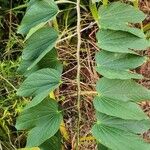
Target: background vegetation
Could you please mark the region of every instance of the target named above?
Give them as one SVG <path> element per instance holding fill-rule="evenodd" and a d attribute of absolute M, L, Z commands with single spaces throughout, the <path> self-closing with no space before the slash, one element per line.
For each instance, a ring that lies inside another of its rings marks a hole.
<path fill-rule="evenodd" d="M 9 150 L 24 147 L 26 140 L 26 133 L 22 132 L 17 132 L 14 126 L 18 114 L 29 100 L 24 98 L 17 97 L 15 93 L 19 85 L 22 80 L 22 76 L 17 73 L 17 68 L 19 65 L 22 48 L 24 44 L 22 36 L 16 34 L 16 31 L 24 14 L 26 7 L 27 0 L 0 0 L 0 57 L 1 61 L 0 66 L 0 96 L 0 149 Z M 76 86 L 74 82 L 74 79 L 76 75 L 76 36 L 72 36 L 76 34 L 76 10 L 73 4 L 64 4 L 60 6 L 60 10 L 64 12 L 57 18 L 58 22 L 55 26 L 60 30 L 64 37 L 68 36 L 73 37 L 63 41 L 61 44 L 57 45 L 57 48 L 59 52 L 59 59 L 63 62 L 64 66 L 63 79 L 67 82 L 54 94 L 59 98 L 61 106 L 65 109 L 66 108 L 71 108 L 65 110 L 65 123 L 69 133 L 70 141 L 64 143 L 64 148 L 69 149 L 74 143 L 75 131 L 74 126 L 76 126 L 77 120 L 77 111 L 75 107 L 76 99 Z M 94 21 L 92 14 L 89 7 L 89 1 L 82 0 L 82 28 L 87 27 L 91 22 L 94 24 L 82 33 L 82 40 L 83 42 L 81 51 L 82 65 L 81 73 L 82 77 L 82 81 L 81 86 L 82 90 L 90 91 L 93 95 L 95 90 L 95 85 L 98 75 L 94 68 L 95 61 L 94 59 L 95 53 L 97 49 L 95 37 L 95 32 L 97 31 L 97 27 Z M 81 133 L 83 137 L 90 135 L 91 124 L 95 121 L 92 103 L 92 96 L 86 93 L 82 93 L 82 103 L 81 108 L 82 112 L 82 120 Z M 150 37 L 150 4 L 149 0 L 139 0 L 139 8 L 145 12 L 148 16 L 146 20 L 143 22 L 144 30 L 148 38 Z M 150 62 L 146 62 L 141 68 L 138 68 L 137 72 L 141 72 L 145 78 L 139 82 L 148 88 L 150 88 Z M 94 140 L 89 137 L 89 139 L 82 139 L 81 149 L 90 150 L 90 149 L 94 150 L 96 146 Z M 147 102 L 145 102 L 140 104 L 144 111 L 150 116 L 150 104 Z M 147 50 L 142 54 L 150 56 L 150 50 Z M 149 141 L 149 132 L 144 134 L 144 137 Z M 129 0 L 125 2 L 130 3 Z"/>

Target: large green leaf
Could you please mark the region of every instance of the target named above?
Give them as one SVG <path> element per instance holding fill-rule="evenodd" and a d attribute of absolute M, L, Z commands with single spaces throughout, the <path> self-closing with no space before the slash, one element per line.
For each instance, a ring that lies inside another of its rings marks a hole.
<path fill-rule="evenodd" d="M 29 75 L 25 81 L 24 81 L 20 87 L 17 92 L 18 95 L 23 96 L 34 96 L 34 97 L 30 103 L 24 108 L 27 109 L 28 109 L 40 103 L 43 99 L 47 97 L 51 91 L 53 91 L 59 86 L 61 82 L 61 77 L 60 79 L 61 73 L 61 72 L 54 69 L 49 68 L 45 68 L 37 71 Z"/>
<path fill-rule="evenodd" d="M 20 65 L 17 71 L 21 74 L 24 74 L 22 75 L 27 76 L 36 71 L 43 68 L 52 68 L 61 72 L 62 74 L 62 65 L 58 59 L 58 57 L 56 49 L 53 49 L 43 57 L 32 69 L 28 70 L 27 70 L 29 67 L 33 62 L 32 60 L 22 60 Z"/>
<path fill-rule="evenodd" d="M 40 69 L 41 68 L 47 68 L 45 67 L 49 68 L 52 68 L 59 71 L 61 74 L 63 70 L 63 66 L 60 61 L 58 57 L 57 51 L 58 50 L 54 49 L 52 50 L 48 53 L 47 53 L 43 59 L 42 58 L 38 65 Z"/>
<path fill-rule="evenodd" d="M 47 69 L 42 69 L 35 72 L 28 76 L 28 77 L 22 84 L 18 90 L 17 93 L 20 96 L 34 96 L 38 94 L 42 93 L 48 90 L 50 92 L 57 88 L 59 86 L 61 78 L 60 77 L 60 72 L 59 72 L 54 69 L 50 69 L 46 68 Z"/>
<path fill-rule="evenodd" d="M 120 69 L 133 69 L 138 67 L 143 64 L 143 63 L 146 62 L 147 57 L 146 59 L 146 57 L 142 57 L 138 55 L 128 54 L 118 53 L 108 52 L 103 50 L 101 51 L 96 53 L 96 62 L 98 66 L 101 66 L 114 69 L 116 70 L 118 69 L 122 70 Z"/>
<path fill-rule="evenodd" d="M 96 113 L 96 117 L 98 121 L 99 122 L 103 124 L 108 126 L 113 127 L 126 131 L 138 134 L 141 134 L 149 130 L 150 126 L 150 119 L 140 120 L 126 120 L 119 118 L 106 115 L 97 111 Z"/>
<path fill-rule="evenodd" d="M 23 60 L 27 60 L 31 62 L 32 62 L 30 66 L 29 65 L 28 70 L 35 66 L 46 54 L 52 50 L 55 45 L 56 41 L 58 37 L 58 35 L 56 31 L 53 28 L 45 27 L 38 30 L 38 31 L 31 35 L 31 36 L 26 42 L 25 48 L 24 49 L 22 55 Z"/>
<path fill-rule="evenodd" d="M 92 133 L 94 136 L 99 142 L 113 150 L 149 150 L 150 148 L 150 144 L 146 143 L 142 138 L 135 134 L 119 129 L 105 125 L 101 124 L 96 124 L 92 129 Z"/>
<path fill-rule="evenodd" d="M 144 77 L 142 75 L 131 72 L 127 70 L 117 70 L 104 67 L 96 67 L 97 72 L 104 76 L 105 77 L 111 79 L 133 79 L 131 78 L 136 79 L 141 79 Z"/>
<path fill-rule="evenodd" d="M 97 87 L 96 85 L 97 92 L 101 95 L 105 97 L 109 97 L 115 99 L 117 99 L 121 101 L 133 101 L 137 102 L 145 100 L 150 100 L 150 91 L 141 85 L 132 80 L 125 80 L 109 79 L 102 77 L 97 83 Z"/>
<path fill-rule="evenodd" d="M 27 142 L 27 147 L 32 147 L 41 145 L 44 142 L 48 139 L 52 137 L 58 130 L 59 128 L 63 117 L 62 116 L 61 111 L 58 111 L 58 106 L 55 100 L 51 99 L 46 99 L 38 105 L 30 109 L 23 111 L 20 115 L 17 120 L 16 127 L 19 130 L 25 129 L 29 129 L 30 130 L 28 135 Z"/>
<path fill-rule="evenodd" d="M 97 111 L 104 113 L 108 115 L 114 116 L 117 117 L 124 119 L 128 119 L 139 120 L 146 119 L 148 118 L 144 112 L 142 111 L 138 105 L 132 102 L 124 102 L 120 100 L 110 98 L 106 97 L 99 96 L 95 97 L 94 102 L 94 106 Z"/>
<path fill-rule="evenodd" d="M 119 2 L 115 2 L 105 6 L 101 6 L 99 10 L 99 14 L 100 18 L 99 23 L 101 28 L 106 29 L 118 30 L 127 31 L 132 33 L 140 37 L 145 37 L 143 33 L 140 29 L 132 28 L 130 27 L 129 23 L 139 23 L 143 21 L 145 19 L 146 15 L 141 11 L 137 9 L 130 5 L 123 3 Z"/>
<path fill-rule="evenodd" d="M 150 46 L 150 42 L 144 38 L 141 38 L 127 32 L 111 30 L 107 30 L 101 29 L 97 34 L 98 46 L 102 49 L 106 50 L 107 51 L 113 52 L 128 53 L 133 53 L 132 49 L 140 51 L 140 50 L 144 50 L 148 47 Z"/>
<path fill-rule="evenodd" d="M 37 1 L 33 1 L 32 4 L 30 4 L 24 17 L 18 30 L 18 33 L 25 34 L 27 34 L 31 28 L 35 27 L 36 26 L 41 23 L 45 22 L 46 23 L 54 18 L 58 12 L 58 8 L 54 1 L 44 0 L 35 0 Z"/>
<path fill-rule="evenodd" d="M 38 65 L 35 65 L 32 69 L 28 70 L 27 71 L 28 68 L 33 62 L 29 60 L 30 61 L 26 60 L 21 60 L 20 65 L 17 70 L 18 73 L 25 76 L 26 78 L 28 76 L 32 73 L 38 70 L 39 69 Z"/>
<path fill-rule="evenodd" d="M 130 71 L 129 69 L 132 69 L 139 66 L 145 62 L 146 61 L 146 57 L 142 57 L 137 55 L 129 54 L 115 53 L 109 52 L 102 50 L 96 54 L 96 61 L 97 65 L 96 69 L 97 71 L 98 72 L 105 77 L 112 79 L 129 79 L 133 78 L 138 79 L 142 78 L 142 75 L 140 75 Z"/>

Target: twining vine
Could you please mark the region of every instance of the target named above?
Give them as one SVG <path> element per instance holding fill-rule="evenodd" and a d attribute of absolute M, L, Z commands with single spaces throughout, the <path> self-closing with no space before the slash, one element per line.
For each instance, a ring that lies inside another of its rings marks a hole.
<path fill-rule="evenodd" d="M 136 8 L 130 5 L 119 2 L 113 2 L 109 4 L 107 0 L 104 0 L 102 6 L 97 10 L 95 2 L 91 1 L 89 5 L 90 9 L 91 10 L 95 9 L 95 11 L 91 11 L 94 19 L 98 25 L 99 29 L 96 36 L 98 41 L 97 45 L 101 50 L 96 53 L 96 71 L 103 76 L 96 84 L 97 95 L 93 101 L 96 112 L 97 121 L 92 128 L 92 134 L 100 144 L 100 148 L 115 150 L 150 150 L 150 145 L 144 141 L 140 135 L 150 128 L 150 120 L 139 107 L 138 103 L 144 100 L 150 100 L 150 91 L 138 84 L 135 80 L 144 78 L 143 76 L 136 73 L 134 69 L 146 62 L 147 58 L 143 56 L 140 56 L 138 52 L 144 50 L 150 46 L 149 42 L 146 38 L 142 30 L 135 28 L 133 24 L 140 23 L 145 19 L 145 15 Z M 58 34 L 58 28 L 56 22 L 56 17 L 59 12 L 60 14 L 57 4 L 61 4 L 61 1 L 39 0 L 30 0 L 28 4 L 26 13 L 18 30 L 19 33 L 25 36 L 25 45 L 22 54 L 22 60 L 18 71 L 23 74 L 26 78 L 16 93 L 20 96 L 32 97 L 32 101 L 24 108 L 24 110 L 17 119 L 16 128 L 19 130 L 29 130 L 26 147 L 37 147 L 45 149 L 51 148 L 51 150 L 62 149 L 61 144 L 61 133 L 67 141 L 68 140 L 68 136 L 64 126 L 62 110 L 59 107 L 53 92 L 62 84 L 61 77 L 63 66 L 57 58 L 56 44 L 62 40 Z M 79 149 L 80 139 L 80 129 L 79 131 L 81 117 L 80 108 L 81 91 L 80 86 L 80 58 L 81 36 L 81 32 L 87 29 L 81 29 L 80 23 L 81 19 L 80 0 L 77 0 L 77 3 L 69 1 L 65 2 L 75 4 L 77 9 L 77 33 L 76 33 L 70 37 L 77 35 L 78 39 L 77 46 L 77 100 L 78 114 L 77 149 Z M 91 28 L 91 24 L 87 27 L 87 28 Z"/>

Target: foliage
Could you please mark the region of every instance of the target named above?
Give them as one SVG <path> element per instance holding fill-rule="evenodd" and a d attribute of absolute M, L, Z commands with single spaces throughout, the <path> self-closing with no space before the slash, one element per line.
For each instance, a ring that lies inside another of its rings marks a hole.
<path fill-rule="evenodd" d="M 54 48 L 56 41 L 58 37 L 57 32 L 52 27 L 48 27 L 47 22 L 51 21 L 54 18 L 58 11 L 57 5 L 53 1 L 43 0 L 31 1 L 27 4 L 27 11 L 18 30 L 22 35 L 26 34 L 27 35 L 25 47 L 22 54 L 22 64 L 18 71 L 26 74 L 27 78 L 18 90 L 17 93 L 20 96 L 30 96 L 34 97 L 31 103 L 30 102 L 17 121 L 16 128 L 20 130 L 23 129 L 30 129 L 30 131 L 27 140 L 27 147 L 35 147 L 39 146 L 57 133 L 58 130 L 62 121 L 62 112 L 58 110 L 56 102 L 48 97 L 49 93 L 54 91 L 58 87 L 61 82 L 60 75 L 62 69 L 60 69 L 60 64 L 56 57 Z M 53 61 L 46 56 L 51 56 L 56 61 Z M 41 64 L 42 62 L 45 67 L 43 68 Z M 32 30 L 33 27 L 37 30 Z M 48 65 L 44 64 L 47 63 Z"/>
<path fill-rule="evenodd" d="M 150 100 L 150 91 L 135 82 L 134 80 L 142 77 L 130 71 L 137 67 L 143 63 L 145 58 L 137 55 L 137 50 L 143 50 L 149 46 L 149 43 L 143 35 L 140 30 L 129 26 L 131 23 L 135 23 L 140 22 L 144 19 L 144 14 L 135 8 L 129 5 L 118 2 L 114 2 L 105 6 L 100 7 L 99 12 L 100 17 L 99 22 L 100 30 L 97 34 L 98 46 L 102 49 L 101 52 L 98 52 L 96 58 L 97 67 L 97 71 L 104 76 L 97 83 L 97 88 L 98 96 L 96 96 L 94 100 L 94 104 L 97 114 L 97 123 L 93 126 L 92 131 L 93 134 L 98 141 L 105 146 L 113 150 L 130 150 L 134 149 L 139 150 L 143 149 L 147 150 L 150 149 L 150 144 L 146 143 L 137 133 L 143 133 L 143 127 L 147 127 L 145 131 L 149 128 L 149 119 L 140 109 L 137 102 L 145 100 Z M 142 125 L 143 126 L 141 131 L 134 131 Z"/>
<path fill-rule="evenodd" d="M 140 108 L 138 103 L 144 100 L 150 100 L 150 91 L 137 83 L 134 79 L 143 79 L 142 75 L 135 73 L 134 69 L 146 62 L 147 58 L 138 54 L 150 45 L 142 30 L 137 28 L 132 24 L 137 23 L 141 23 L 145 16 L 142 12 L 130 5 L 119 2 L 114 2 L 107 4 L 108 0 L 103 0 L 103 5 L 100 6 L 101 2 L 92 0 L 89 4 L 85 1 L 81 1 L 81 7 L 86 10 L 88 5 L 91 12 L 99 28 L 96 36 L 97 38 L 97 44 L 100 50 L 100 51 L 96 53 L 96 69 L 103 77 L 97 82 L 96 89 L 98 94 L 94 99 L 94 105 L 96 112 L 97 121 L 92 128 L 92 134 L 100 144 L 97 145 L 101 148 L 99 149 L 126 150 L 131 150 L 135 149 L 139 150 L 143 149 L 148 150 L 150 149 L 150 145 L 143 140 L 139 135 L 148 130 L 149 128 L 150 120 Z M 61 142 L 62 138 L 60 132 L 63 119 L 63 112 L 59 107 L 58 100 L 53 97 L 49 98 L 49 93 L 53 93 L 63 82 L 61 80 L 62 70 L 62 65 L 58 59 L 56 46 L 61 40 L 64 33 L 59 35 L 59 30 L 64 24 L 66 30 L 70 26 L 72 26 L 76 21 L 76 11 L 70 14 L 70 9 L 73 9 L 72 5 L 77 3 L 73 1 L 67 1 L 68 4 L 64 5 L 63 1 L 35 0 L 30 0 L 27 5 L 27 9 L 21 24 L 18 29 L 18 33 L 22 34 L 25 38 L 25 44 L 21 58 L 21 63 L 18 70 L 26 78 L 17 91 L 18 96 L 27 97 L 32 97 L 32 101 L 26 106 L 19 116 L 16 123 L 16 128 L 19 130 L 29 130 L 26 147 L 38 147 L 42 150 L 51 149 L 62 149 Z M 56 16 L 61 18 L 63 15 L 64 19 L 64 22 L 60 22 L 56 18 Z M 66 10 L 60 11 L 62 5 Z M 61 5 L 58 9 L 59 1 Z M 63 25 L 58 26 L 59 23 Z M 98 5 L 94 4 L 98 2 Z"/>

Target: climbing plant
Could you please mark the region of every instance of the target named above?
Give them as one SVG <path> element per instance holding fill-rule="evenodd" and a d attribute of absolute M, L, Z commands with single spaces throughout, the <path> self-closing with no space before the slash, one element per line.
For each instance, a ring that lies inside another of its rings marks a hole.
<path fill-rule="evenodd" d="M 104 0 L 102 4 L 97 11 L 96 1 L 90 1 L 89 6 L 93 16 L 98 25 L 99 29 L 96 36 L 98 41 L 97 45 L 101 50 L 96 53 L 96 71 L 103 76 L 96 84 L 97 95 L 94 99 L 94 105 L 96 112 L 97 121 L 92 128 L 92 134 L 101 145 L 99 146 L 106 149 L 117 150 L 150 150 L 150 145 L 144 141 L 140 135 L 150 128 L 150 120 L 140 108 L 138 103 L 144 100 L 150 100 L 150 91 L 138 84 L 135 80 L 143 78 L 142 75 L 135 73 L 134 69 L 146 62 L 147 58 L 139 55 L 139 52 L 145 50 L 150 44 L 146 38 L 142 30 L 134 26 L 135 23 L 141 23 L 145 18 L 145 14 L 131 5 L 120 2 L 114 2 L 107 4 L 109 2 Z M 27 97 L 32 97 L 32 101 L 26 106 L 17 119 L 16 128 L 19 130 L 29 129 L 27 140 L 27 147 L 39 147 L 44 149 L 51 146 L 51 150 L 56 149 L 61 149 L 61 142 L 60 137 L 62 130 L 66 133 L 63 122 L 63 115 L 62 111 L 59 107 L 53 92 L 62 84 L 61 77 L 63 66 L 58 59 L 56 45 L 60 38 L 56 24 L 56 16 L 60 12 L 57 5 L 59 1 L 49 0 L 30 0 L 28 4 L 26 13 L 17 32 L 27 37 L 25 39 L 25 45 L 22 54 L 22 60 L 18 71 L 26 77 L 25 81 L 24 81 L 16 93 L 20 96 Z M 80 22 L 78 19 L 78 50 L 77 54 L 78 63 L 80 63 L 79 52 L 81 43 L 79 33 Z M 79 11 L 80 1 L 77 1 L 77 13 L 79 19 L 80 9 Z M 80 100 L 80 93 L 78 90 L 78 100 Z M 68 135 L 63 135 L 67 141 Z M 65 1 L 68 3 L 76 3 L 71 1 Z M 79 73 L 78 75 L 78 82 L 80 82 Z"/>
<path fill-rule="evenodd" d="M 150 149 L 150 144 L 146 143 L 139 135 L 146 131 L 150 128 L 150 120 L 144 112 L 139 107 L 138 103 L 144 100 L 150 100 L 150 91 L 145 88 L 137 83 L 134 79 L 143 79 L 142 75 L 135 73 L 134 69 L 146 62 L 147 57 L 140 56 L 138 52 L 143 50 L 149 47 L 150 43 L 146 39 L 144 34 L 142 30 L 136 28 L 131 24 L 137 23 L 141 23 L 145 18 L 144 13 L 130 5 L 119 2 L 115 2 L 110 4 L 106 4 L 100 7 L 98 11 L 99 19 L 98 21 L 99 29 L 96 36 L 97 36 L 98 45 L 101 51 L 96 53 L 96 68 L 97 72 L 103 76 L 97 83 L 96 87 L 98 94 L 94 99 L 94 105 L 96 112 L 97 123 L 93 126 L 92 131 L 93 136 L 101 143 L 100 148 L 108 147 L 108 149 L 117 150 L 130 150 L 134 149 L 139 150 L 143 149 L 147 150 Z"/>
<path fill-rule="evenodd" d="M 22 84 L 16 93 L 20 96 L 26 96 L 33 97 L 32 101 L 26 106 L 24 111 L 20 115 L 17 121 L 16 126 L 18 130 L 26 129 L 30 130 L 28 134 L 27 143 L 26 147 L 31 147 L 42 146 L 43 148 L 43 143 L 50 138 L 50 140 L 52 143 L 56 142 L 59 137 L 57 131 L 59 130 L 61 123 L 63 119 L 62 112 L 58 107 L 58 105 L 54 97 L 49 98 L 49 93 L 53 92 L 61 83 L 62 65 L 57 58 L 57 52 L 55 48 L 56 42 L 58 39 L 58 31 L 51 26 L 48 25 L 48 22 L 54 20 L 59 11 L 58 7 L 54 1 L 44 0 L 31 0 L 28 4 L 26 13 L 19 27 L 18 32 L 19 33 L 26 36 L 25 41 L 25 45 L 22 54 L 22 59 L 19 69 L 18 67 L 18 72 L 19 72 L 25 75 L 26 79 Z M 56 148 L 60 146 L 52 146 Z"/>

